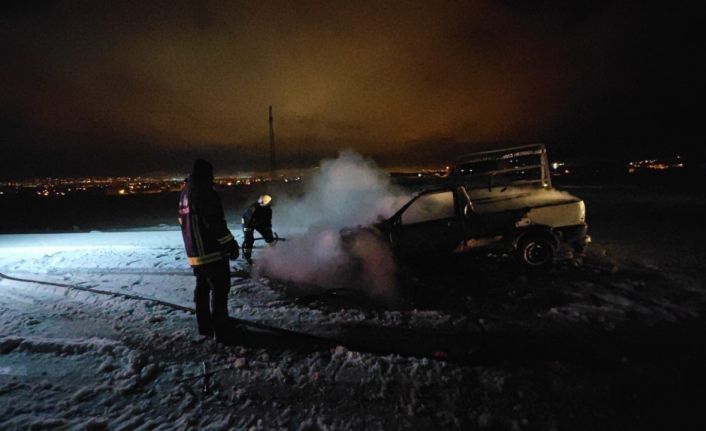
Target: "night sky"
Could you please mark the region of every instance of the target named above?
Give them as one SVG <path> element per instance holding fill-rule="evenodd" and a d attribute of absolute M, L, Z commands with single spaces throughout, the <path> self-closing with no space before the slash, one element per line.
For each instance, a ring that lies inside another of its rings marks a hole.
<path fill-rule="evenodd" d="M 3 5 L 0 20 L 2 66 L 0 73 L 1 178 L 59 175 L 182 172 L 196 155 L 211 158 L 221 170 L 264 168 L 268 161 L 268 104 L 274 107 L 280 166 L 306 165 L 351 147 L 389 167 L 441 163 L 461 153 L 504 144 L 546 142 L 557 157 L 608 158 L 670 155 L 673 151 L 704 156 L 700 93 L 704 76 L 697 76 L 696 64 L 703 55 L 703 18 L 673 1 L 649 6 L 637 1 L 509 1 L 306 2 L 102 1 L 65 2 L 21 1 Z"/>

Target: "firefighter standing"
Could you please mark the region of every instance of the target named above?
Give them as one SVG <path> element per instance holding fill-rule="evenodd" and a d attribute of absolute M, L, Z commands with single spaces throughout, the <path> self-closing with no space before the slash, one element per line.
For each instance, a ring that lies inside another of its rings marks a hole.
<path fill-rule="evenodd" d="M 254 239 L 254 231 L 258 232 L 268 244 L 276 241 L 272 229 L 272 210 L 270 206 L 272 198 L 268 195 L 261 195 L 257 202 L 253 203 L 243 214 L 242 221 L 244 235 L 243 254 L 248 262 L 252 263 L 251 258 Z"/>
<path fill-rule="evenodd" d="M 192 267 L 197 280 L 194 295 L 198 328 L 200 334 L 206 337 L 214 336 L 219 343 L 226 339 L 229 319 L 227 305 L 227 301 L 230 288 L 230 271 L 228 259 L 236 260 L 239 254 L 237 242 L 227 227 L 220 198 L 213 187 L 213 167 L 209 162 L 199 159 L 195 161 L 191 175 L 187 178 L 180 197 L 178 215 L 189 263 Z"/>

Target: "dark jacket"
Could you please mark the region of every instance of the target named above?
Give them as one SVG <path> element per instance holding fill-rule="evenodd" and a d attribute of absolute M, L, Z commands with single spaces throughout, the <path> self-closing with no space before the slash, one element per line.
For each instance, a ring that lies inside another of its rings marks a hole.
<path fill-rule="evenodd" d="M 213 188 L 212 182 L 204 180 L 193 181 L 191 177 L 186 180 L 180 196 L 178 213 L 184 242 L 190 266 L 197 266 L 228 258 L 229 254 L 238 250 L 238 245 L 233 236 L 227 227 L 220 198 Z"/>
<path fill-rule="evenodd" d="M 272 210 L 270 206 L 262 206 L 256 202 L 247 209 L 243 215 L 242 219 L 243 227 L 251 229 L 266 228 L 271 228 L 272 224 Z"/>

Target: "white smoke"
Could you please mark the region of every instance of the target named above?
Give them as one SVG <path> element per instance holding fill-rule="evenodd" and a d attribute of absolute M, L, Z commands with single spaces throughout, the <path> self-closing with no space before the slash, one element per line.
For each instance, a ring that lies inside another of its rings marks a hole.
<path fill-rule="evenodd" d="M 378 295 L 389 295 L 393 291 L 396 270 L 393 257 L 388 246 L 370 230 L 363 229 L 351 230 L 342 233 L 341 229 L 365 226 L 393 215 L 410 197 L 391 185 L 388 175 L 379 169 L 374 163 L 353 152 L 345 151 L 338 158 L 323 161 L 319 170 L 309 181 L 304 195 L 298 198 L 279 196 L 274 210 L 275 216 L 275 228 L 302 233 L 263 251 L 256 259 L 255 270 L 257 274 L 298 283 L 329 288 L 340 287 L 362 286 L 370 293 Z"/>
<path fill-rule="evenodd" d="M 408 196 L 397 188 L 392 186 L 388 175 L 371 160 L 351 151 L 342 151 L 336 159 L 323 160 L 317 173 L 310 178 L 304 195 L 296 198 L 284 196 L 279 198 L 275 215 L 275 223 L 290 230 L 307 230 L 313 226 L 339 229 L 361 225 L 367 225 L 380 219 L 390 217 L 408 200 Z"/>

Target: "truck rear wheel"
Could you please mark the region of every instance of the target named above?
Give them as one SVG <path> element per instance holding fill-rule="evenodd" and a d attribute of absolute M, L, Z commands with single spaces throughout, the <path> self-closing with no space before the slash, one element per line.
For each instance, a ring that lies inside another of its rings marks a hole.
<path fill-rule="evenodd" d="M 528 235 L 519 241 L 517 249 L 517 258 L 523 266 L 533 269 L 547 269 L 553 266 L 556 246 L 553 241 L 545 236 L 539 235 Z"/>

